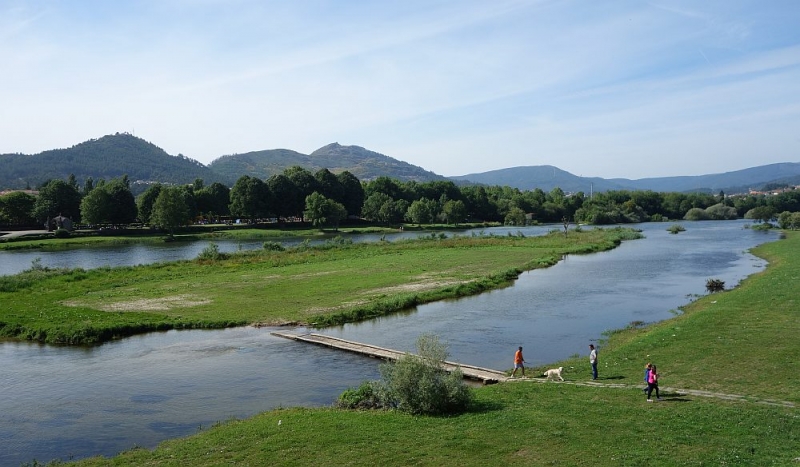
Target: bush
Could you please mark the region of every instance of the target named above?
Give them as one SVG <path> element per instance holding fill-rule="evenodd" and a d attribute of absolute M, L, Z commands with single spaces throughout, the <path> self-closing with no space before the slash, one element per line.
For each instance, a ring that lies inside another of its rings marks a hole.
<path fill-rule="evenodd" d="M 678 224 L 674 224 L 666 230 L 673 234 L 677 234 L 686 230 L 682 225 Z"/>
<path fill-rule="evenodd" d="M 219 251 L 219 246 L 214 243 L 209 243 L 201 252 L 198 256 L 198 259 L 201 260 L 213 261 L 222 259 L 226 256 Z"/>
<path fill-rule="evenodd" d="M 692 208 L 687 211 L 684 217 L 685 220 L 697 221 L 702 220 L 708 220 L 709 216 L 707 212 L 703 209 L 699 208 Z"/>
<path fill-rule="evenodd" d="M 350 409 L 376 409 L 384 407 L 381 395 L 382 389 L 379 383 L 374 381 L 366 381 L 357 388 L 351 388 L 344 391 L 337 399 L 335 406 L 339 408 Z"/>
<path fill-rule="evenodd" d="M 55 238 L 69 238 L 70 236 L 70 232 L 66 229 L 62 228 L 58 228 L 54 233 Z"/>
<path fill-rule="evenodd" d="M 724 281 L 717 279 L 708 279 L 706 282 L 706 288 L 708 292 L 713 293 L 723 291 L 725 287 Z"/>
<path fill-rule="evenodd" d="M 460 369 L 449 373 L 443 369 L 443 363 L 447 356 L 446 347 L 435 335 L 421 335 L 417 342 L 417 355 L 406 354 L 395 362 L 381 365 L 382 381 L 365 382 L 360 387 L 344 391 L 339 397 L 336 403 L 337 407 L 346 408 L 393 408 L 413 414 L 452 414 L 462 412 L 467 409 L 472 399 L 472 393 L 463 380 L 463 375 Z"/>
<path fill-rule="evenodd" d="M 385 364 L 380 368 L 389 402 L 400 410 L 414 414 L 449 414 L 462 412 L 468 407 L 472 396 L 468 387 L 464 384 L 463 375 L 459 369 L 448 374 L 441 366 L 447 356 L 446 347 L 435 335 L 421 335 L 416 344 L 418 355 L 406 355 L 393 364 Z"/>
<path fill-rule="evenodd" d="M 273 241 L 265 241 L 262 246 L 263 249 L 267 251 L 285 251 L 285 248 L 281 243 Z"/>

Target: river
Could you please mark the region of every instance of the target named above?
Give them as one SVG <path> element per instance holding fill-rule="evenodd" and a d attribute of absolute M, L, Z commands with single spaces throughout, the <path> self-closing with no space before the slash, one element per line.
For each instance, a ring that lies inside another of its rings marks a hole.
<path fill-rule="evenodd" d="M 277 407 L 330 405 L 342 390 L 378 376 L 378 361 L 270 336 L 271 329 L 247 327 L 212 331 L 174 331 L 136 336 L 90 348 L 57 347 L 21 342 L 0 343 L 0 364 L 4 370 L 0 385 L 0 465 L 104 455 L 110 456 L 135 446 L 151 448 L 164 439 L 192 434 L 218 421 L 249 416 Z M 588 342 L 598 343 L 605 331 L 620 328 L 633 321 L 653 322 L 669 318 L 681 306 L 705 292 L 705 279 L 718 277 L 731 287 L 766 264 L 745 251 L 777 237 L 777 233 L 745 230 L 746 221 L 683 223 L 688 230 L 675 236 L 668 233 L 666 224 L 640 224 L 646 239 L 625 242 L 612 251 L 588 255 L 572 255 L 551 268 L 524 273 L 513 286 L 473 297 L 427 304 L 409 312 L 320 331 L 335 336 L 408 351 L 423 332 L 435 333 L 448 344 L 452 360 L 499 369 L 510 368 L 514 348 L 523 344 L 527 361 L 534 366 L 587 352 Z M 515 229 L 534 236 L 550 229 L 540 227 L 528 230 Z M 580 369 L 568 369 L 570 377 L 580 377 Z M 90 256 L 93 250 L 78 250 Z"/>

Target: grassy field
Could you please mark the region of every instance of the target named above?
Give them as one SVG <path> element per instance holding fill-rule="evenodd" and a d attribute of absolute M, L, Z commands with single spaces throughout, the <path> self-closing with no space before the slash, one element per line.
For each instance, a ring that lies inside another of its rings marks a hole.
<path fill-rule="evenodd" d="M 540 237 L 506 236 L 480 236 L 445 238 L 432 234 L 426 239 L 370 244 L 348 244 L 345 240 L 316 247 L 301 247 L 282 252 L 262 251 L 246 252 L 215 260 L 195 260 L 142 266 L 84 271 L 35 269 L 13 276 L 0 277 L 0 335 L 53 343 L 83 344 L 99 342 L 136 333 L 175 328 L 213 328 L 249 324 L 307 323 L 325 325 L 365 319 L 397 311 L 430 301 L 473 294 L 507 285 L 522 271 L 554 264 L 565 254 L 584 253 L 612 248 L 624 238 L 633 238 L 639 234 L 625 229 L 597 229 L 563 235 L 556 233 Z"/>

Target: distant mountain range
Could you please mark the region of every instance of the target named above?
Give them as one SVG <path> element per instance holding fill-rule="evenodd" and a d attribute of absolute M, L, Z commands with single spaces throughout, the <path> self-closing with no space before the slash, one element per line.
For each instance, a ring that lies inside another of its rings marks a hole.
<path fill-rule="evenodd" d="M 325 167 L 335 174 L 347 170 L 363 181 L 385 176 L 404 181 L 422 181 L 451 180 L 459 184 L 476 184 L 510 186 L 524 190 L 539 188 L 547 192 L 558 186 L 566 192 L 598 192 L 612 190 L 652 190 L 661 192 L 676 191 L 680 192 L 695 191 L 736 193 L 759 188 L 771 183 L 800 184 L 800 163 L 781 163 L 710 175 L 650 178 L 634 180 L 618 178 L 580 177 L 553 166 L 523 166 L 453 177 L 445 177 L 416 166 L 358 146 L 343 146 L 337 143 L 327 145 L 307 155 L 288 149 L 276 149 L 221 156 L 207 166 L 187 157 L 170 155 L 152 143 L 126 133 L 119 133 L 80 143 L 70 148 L 50 150 L 34 155 L 0 154 L 0 189 L 19 189 L 38 186 L 49 179 L 65 179 L 73 173 L 80 184 L 88 177 L 107 180 L 125 175 L 135 184 L 144 185 L 154 182 L 179 184 L 190 183 L 199 178 L 207 184 L 221 182 L 231 186 L 242 174 L 265 179 L 292 166 L 301 166 L 313 172 Z"/>

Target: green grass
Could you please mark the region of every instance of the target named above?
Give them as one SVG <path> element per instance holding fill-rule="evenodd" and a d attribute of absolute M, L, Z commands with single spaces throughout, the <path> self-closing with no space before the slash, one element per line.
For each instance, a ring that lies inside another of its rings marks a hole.
<path fill-rule="evenodd" d="M 612 248 L 623 238 L 632 238 L 632 231 L 598 229 L 564 236 L 556 234 L 539 237 L 466 237 L 357 244 L 292 249 L 284 252 L 262 251 L 242 252 L 220 261 L 185 261 L 144 266 L 90 270 L 32 270 L 14 276 L 0 277 L 0 335 L 53 343 L 90 344 L 137 333 L 174 328 L 215 328 L 248 324 L 308 323 L 327 325 L 365 319 L 401 310 L 431 301 L 473 294 L 509 284 L 522 271 L 554 264 L 565 254 L 590 252 Z"/>
<path fill-rule="evenodd" d="M 601 382 L 626 384 L 619 388 L 550 383 L 514 382 L 475 389 L 475 402 L 468 413 L 450 417 L 416 417 L 392 411 L 356 411 L 297 408 L 274 410 L 246 420 L 225 422 L 189 438 L 166 441 L 154 450 L 135 449 L 110 459 L 97 457 L 76 463 L 80 466 L 197 465 L 476 465 L 545 465 L 640 466 L 704 465 L 795 465 L 800 443 L 800 413 L 798 409 L 664 392 L 662 402 L 646 404 L 639 385 L 645 361 L 654 361 L 663 373 L 662 387 L 705 389 L 799 403 L 800 371 L 799 364 L 797 283 L 800 276 L 800 233 L 787 232 L 787 239 L 757 247 L 755 253 L 771 261 L 767 270 L 747 279 L 736 289 L 702 298 L 673 319 L 643 328 L 636 326 L 610 334 L 600 353 Z M 588 381 L 589 365 L 585 358 L 564 361 L 567 381 Z"/>
<path fill-rule="evenodd" d="M 689 398 L 675 398 L 668 402 L 646 404 L 639 390 L 600 389 L 553 384 L 510 383 L 477 389 L 475 403 L 471 412 L 453 417 L 416 417 L 396 412 L 297 408 L 276 410 L 242 421 L 227 422 L 192 437 L 164 442 L 156 450 L 136 449 L 111 459 L 97 458 L 79 462 L 80 466 L 117 465 L 252 465 L 371 465 L 394 466 L 425 465 L 613 465 L 617 466 L 678 465 L 787 465 L 795 455 L 799 432 L 796 411 L 755 405 L 743 409 L 742 404 Z"/>

